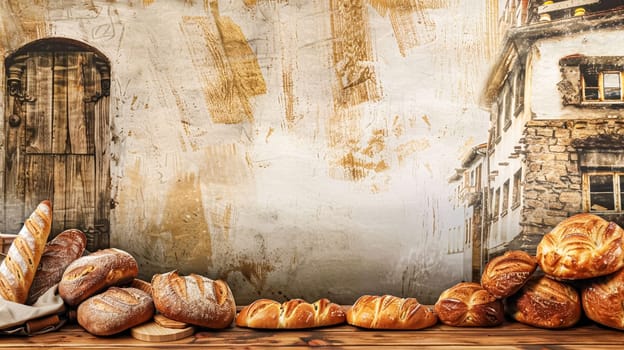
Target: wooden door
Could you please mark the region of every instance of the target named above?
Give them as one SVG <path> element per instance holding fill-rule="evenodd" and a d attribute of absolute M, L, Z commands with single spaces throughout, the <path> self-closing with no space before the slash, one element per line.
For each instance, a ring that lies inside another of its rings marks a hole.
<path fill-rule="evenodd" d="M 51 199 L 53 207 L 52 237 L 65 229 L 78 228 L 86 232 L 92 241 L 94 233 L 98 235 L 97 241 L 91 243 L 91 249 L 108 246 L 108 200 L 110 191 L 106 136 L 108 125 L 108 89 L 109 85 L 108 64 L 93 52 L 72 48 L 24 52 L 8 61 L 6 116 L 5 120 L 6 142 L 4 193 L 4 232 L 17 232 L 25 219 L 41 200 Z"/>

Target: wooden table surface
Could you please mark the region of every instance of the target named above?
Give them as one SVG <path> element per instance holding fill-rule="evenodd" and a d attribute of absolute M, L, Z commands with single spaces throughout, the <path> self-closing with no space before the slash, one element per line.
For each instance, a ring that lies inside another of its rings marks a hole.
<path fill-rule="evenodd" d="M 136 349 L 159 348 L 187 349 L 194 348 L 274 348 L 333 347 L 343 349 L 360 349 L 378 347 L 389 349 L 421 348 L 440 349 L 624 349 L 624 332 L 602 327 L 590 322 L 585 322 L 570 329 L 560 330 L 548 330 L 530 327 L 514 322 L 507 322 L 501 326 L 490 328 L 456 328 L 440 324 L 424 330 L 414 331 L 375 331 L 359 329 L 348 325 L 301 331 L 262 331 L 233 327 L 219 331 L 199 330 L 194 336 L 171 342 L 154 343 L 142 341 L 132 338 L 129 332 L 109 337 L 97 337 L 88 333 L 77 325 L 67 325 L 57 331 L 32 337 L 12 337 L 0 336 L 0 349 L 49 348 L 82 349 L 88 348 L 111 349 L 131 348 Z"/>

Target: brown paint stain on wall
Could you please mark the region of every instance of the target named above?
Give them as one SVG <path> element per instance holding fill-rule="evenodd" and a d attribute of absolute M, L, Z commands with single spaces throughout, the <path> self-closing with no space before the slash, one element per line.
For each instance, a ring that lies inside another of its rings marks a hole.
<path fill-rule="evenodd" d="M 230 234 L 232 215 L 232 204 L 228 203 L 222 208 L 213 208 L 210 213 L 211 223 L 213 230 L 216 234 L 221 233 L 221 237 L 225 240 L 228 240 Z"/>
<path fill-rule="evenodd" d="M 205 148 L 200 171 L 200 175 L 204 183 L 212 185 L 220 185 L 233 186 L 245 184 L 251 173 L 251 166 L 247 163 L 246 155 L 239 152 L 237 144 L 215 144 Z"/>
<path fill-rule="evenodd" d="M 205 100 L 213 122 L 224 124 L 232 124 L 239 123 L 253 119 L 252 110 L 249 97 L 266 92 L 266 87 L 256 58 L 239 28 L 228 18 L 214 19 L 218 23 L 214 23 L 206 16 L 185 16 L 182 20 L 182 31 L 187 40 L 193 64 L 200 77 L 203 87 Z"/>
<path fill-rule="evenodd" d="M 293 92 L 293 87 L 292 68 L 289 66 L 287 66 L 282 68 L 282 85 L 284 100 L 285 116 L 286 124 L 289 129 L 293 127 L 296 119 L 294 111 L 295 102 L 296 98 Z"/>
<path fill-rule="evenodd" d="M 337 78 L 337 85 L 334 89 L 334 102 L 335 106 L 345 107 L 354 106 L 364 102 L 375 101 L 380 98 L 380 89 L 377 85 L 376 73 L 372 64 L 375 60 L 372 50 L 369 28 L 367 8 L 363 0 L 330 0 L 331 22 L 331 28 L 333 40 L 333 63 Z"/>
<path fill-rule="evenodd" d="M 407 158 L 413 154 L 417 152 L 426 150 L 426 149 L 430 148 L 430 144 L 428 140 L 423 139 L 421 140 L 413 140 L 402 144 L 396 148 L 396 152 L 398 159 L 400 165 Z"/>
<path fill-rule="evenodd" d="M 369 0 L 372 7 L 383 17 L 388 16 L 392 26 L 395 38 L 397 42 L 401 55 L 405 57 L 409 50 L 419 45 L 433 41 L 435 38 L 435 25 L 429 18 L 425 11 L 426 7 L 417 0 Z M 413 19 L 414 16 L 417 18 L 417 26 Z"/>
<path fill-rule="evenodd" d="M 389 166 L 385 158 L 384 151 L 386 147 L 385 143 L 386 131 L 381 129 L 374 130 L 366 145 L 350 151 L 343 155 L 337 162 L 342 170 L 342 178 L 354 181 L 359 181 L 367 177 L 372 173 L 380 173 L 388 170 Z"/>
<path fill-rule="evenodd" d="M 180 176 L 169 190 L 167 194 L 162 220 L 155 230 L 157 232 L 167 232 L 171 234 L 170 246 L 164 248 L 168 249 L 165 255 L 167 261 L 163 262 L 168 266 L 175 267 L 178 262 L 182 262 L 190 268 L 195 268 L 199 271 L 204 271 L 211 263 L 212 249 L 210 232 L 201 197 L 201 190 L 196 175 L 191 173 Z"/>
<path fill-rule="evenodd" d="M 35 1 L 34 3 L 17 0 L 9 0 L 0 7 L 2 10 L 2 19 L 4 30 L 1 35 L 7 37 L 2 41 L 7 41 L 11 43 L 13 47 L 20 43 L 34 40 L 45 37 L 49 34 L 47 29 L 46 16 L 48 4 L 48 0 Z"/>
<path fill-rule="evenodd" d="M 142 0 L 143 6 L 147 7 L 148 6 L 154 3 L 156 1 L 154 0 Z"/>

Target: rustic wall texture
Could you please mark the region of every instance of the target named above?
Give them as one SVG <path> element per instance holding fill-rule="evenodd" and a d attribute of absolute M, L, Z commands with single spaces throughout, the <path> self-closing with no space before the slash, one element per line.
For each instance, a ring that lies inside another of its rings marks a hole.
<path fill-rule="evenodd" d="M 488 115 L 474 105 L 494 49 L 489 47 L 486 3 L 455 0 L 105 0 L 8 0 L 0 2 L 0 50 L 4 57 L 33 40 L 51 37 L 69 38 L 83 42 L 105 54 L 111 62 L 110 129 L 111 141 L 111 245 L 127 250 L 138 259 L 142 277 L 174 269 L 228 280 L 240 304 L 261 296 L 278 299 L 327 297 L 346 304 L 365 293 L 386 293 L 415 297 L 432 304 L 441 290 L 457 282 L 462 270 L 460 255 L 447 255 L 449 238 L 448 227 L 458 224 L 449 207 L 451 192 L 446 181 L 463 150 L 486 139 Z"/>

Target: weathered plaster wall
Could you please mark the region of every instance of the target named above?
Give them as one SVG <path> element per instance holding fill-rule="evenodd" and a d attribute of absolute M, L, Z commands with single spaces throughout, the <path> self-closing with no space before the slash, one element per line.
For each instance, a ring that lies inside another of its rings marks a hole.
<path fill-rule="evenodd" d="M 369 0 L 306 1 L 302 0 L 229 1 L 153 0 L 62 1 L 1 1 L 0 50 L 4 56 L 32 40 L 48 37 L 65 37 L 83 41 L 104 53 L 112 61 L 111 126 L 112 178 L 111 245 L 130 251 L 138 260 L 142 277 L 174 269 L 227 279 L 240 304 L 259 298 L 327 297 L 346 304 L 365 292 L 415 296 L 428 303 L 434 302 L 440 291 L 461 279 L 462 258 L 447 255 L 448 241 L 464 237 L 449 237 L 448 223 L 454 221 L 448 200 L 451 196 L 446 180 L 462 149 L 485 140 L 488 117 L 474 105 L 492 48 L 486 46 L 485 5 L 456 0 L 399 1 Z"/>

